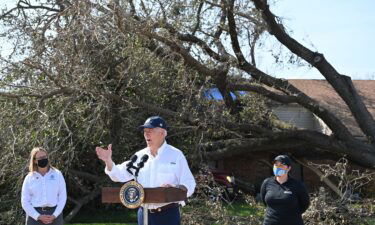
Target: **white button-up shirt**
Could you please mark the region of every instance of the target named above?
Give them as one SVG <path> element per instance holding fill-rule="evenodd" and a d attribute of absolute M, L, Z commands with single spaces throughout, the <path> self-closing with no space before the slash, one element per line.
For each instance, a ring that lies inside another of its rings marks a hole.
<path fill-rule="evenodd" d="M 189 168 L 186 158 L 180 150 L 166 143 L 166 140 L 163 145 L 159 148 L 156 156 L 153 157 L 148 147 L 135 153 L 137 156 L 137 160 L 133 165 L 137 165 L 143 155 L 147 154 L 149 157 L 143 168 L 139 172 L 137 180 L 143 187 L 147 188 L 160 187 L 164 184 L 170 184 L 174 186 L 183 185 L 187 188 L 187 198 L 193 194 L 196 185 L 195 180 Z M 111 179 L 116 182 L 126 182 L 135 178 L 126 169 L 126 165 L 129 161 L 123 163 L 118 165 L 113 165 L 112 170 L 108 171 L 107 166 L 104 173 L 108 174 Z M 156 204 L 148 204 L 149 208 L 152 209 L 160 207 L 169 203 L 160 203 Z"/>
<path fill-rule="evenodd" d="M 65 205 L 67 199 L 66 188 L 66 184 L 64 178 L 62 174 L 58 169 L 50 168 L 48 172 L 43 176 L 39 172 L 34 172 L 30 173 L 25 177 L 22 188 L 21 201 L 22 207 L 28 216 L 29 216 L 36 220 L 41 215 L 33 207 L 52 207 L 57 206 L 53 214 L 56 217 L 60 215 Z"/>

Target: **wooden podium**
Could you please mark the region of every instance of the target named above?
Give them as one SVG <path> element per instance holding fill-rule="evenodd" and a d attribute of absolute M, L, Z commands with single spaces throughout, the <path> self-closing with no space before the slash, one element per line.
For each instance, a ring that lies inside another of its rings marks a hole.
<path fill-rule="evenodd" d="M 183 190 L 179 188 L 171 187 L 159 187 L 155 188 L 143 188 L 144 192 L 144 198 L 142 206 L 143 206 L 143 224 L 148 225 L 148 204 L 153 203 L 167 203 L 172 202 L 183 201 L 187 199 L 187 191 Z M 102 203 L 122 203 L 120 199 L 120 193 L 121 187 L 102 187 Z"/>
<path fill-rule="evenodd" d="M 179 188 L 171 187 L 159 187 L 155 188 L 144 188 L 145 194 L 144 204 L 145 203 L 166 203 L 170 202 L 183 201 L 187 199 L 187 192 Z M 121 203 L 120 196 L 120 187 L 103 187 L 102 190 L 102 203 Z"/>

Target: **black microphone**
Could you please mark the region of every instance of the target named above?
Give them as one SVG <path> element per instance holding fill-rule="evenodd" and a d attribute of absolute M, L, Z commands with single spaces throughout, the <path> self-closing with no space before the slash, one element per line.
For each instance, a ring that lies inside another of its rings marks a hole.
<path fill-rule="evenodd" d="M 139 169 L 143 168 L 145 162 L 148 160 L 149 156 L 146 154 L 142 156 L 140 161 L 137 166 L 138 166 Z"/>
<path fill-rule="evenodd" d="M 130 162 L 127 163 L 126 166 L 128 172 L 133 175 L 133 172 L 129 169 L 135 169 L 137 168 L 133 166 L 134 163 L 137 159 L 137 155 L 133 155 L 132 157 L 131 155 Z"/>
<path fill-rule="evenodd" d="M 142 156 L 140 161 L 137 165 L 137 169 L 136 170 L 135 175 L 137 178 L 140 169 L 144 167 L 144 163 L 148 160 L 149 156 L 146 154 Z"/>
<path fill-rule="evenodd" d="M 133 164 L 137 159 L 137 155 L 133 155 L 132 157 L 131 155 L 130 162 L 129 161 L 126 165 L 126 167 L 129 167 L 133 165 Z"/>

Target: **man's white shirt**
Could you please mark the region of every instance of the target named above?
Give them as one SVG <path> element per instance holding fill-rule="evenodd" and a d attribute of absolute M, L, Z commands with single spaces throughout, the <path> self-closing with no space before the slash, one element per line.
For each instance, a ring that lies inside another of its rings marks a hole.
<path fill-rule="evenodd" d="M 195 180 L 189 168 L 186 158 L 180 150 L 166 143 L 166 140 L 163 145 L 159 148 L 156 156 L 153 157 L 148 147 L 135 153 L 137 156 L 137 160 L 133 165 L 137 165 L 143 155 L 147 154 L 149 157 L 143 168 L 139 172 L 137 180 L 143 187 L 147 188 L 160 187 L 164 184 L 169 184 L 173 186 L 184 185 L 187 189 L 187 198 L 193 194 L 196 185 Z M 104 173 L 108 174 L 111 179 L 116 182 L 126 182 L 135 178 L 134 176 L 127 171 L 126 165 L 129 161 L 123 163 L 118 165 L 114 164 L 111 171 L 108 171 L 107 166 Z M 151 210 L 162 206 L 169 203 L 151 204 L 148 205 Z"/>
<path fill-rule="evenodd" d="M 50 168 L 48 172 L 43 176 L 37 172 L 32 172 L 27 175 L 24 180 L 22 188 L 21 201 L 22 206 L 28 216 L 29 216 L 36 220 L 41 215 L 33 207 L 52 207 L 57 206 L 53 214 L 55 217 L 59 216 L 62 212 L 67 200 L 66 185 L 64 178 L 62 174 L 58 169 Z"/>

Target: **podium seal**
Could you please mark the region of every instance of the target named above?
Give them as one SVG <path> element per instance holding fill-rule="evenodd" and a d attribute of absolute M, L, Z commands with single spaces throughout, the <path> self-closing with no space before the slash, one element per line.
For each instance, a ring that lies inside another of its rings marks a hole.
<path fill-rule="evenodd" d="M 126 183 L 121 187 L 120 192 L 120 199 L 123 205 L 128 208 L 132 209 L 137 208 L 143 203 L 145 194 L 142 185 L 135 181 L 131 181 Z"/>

